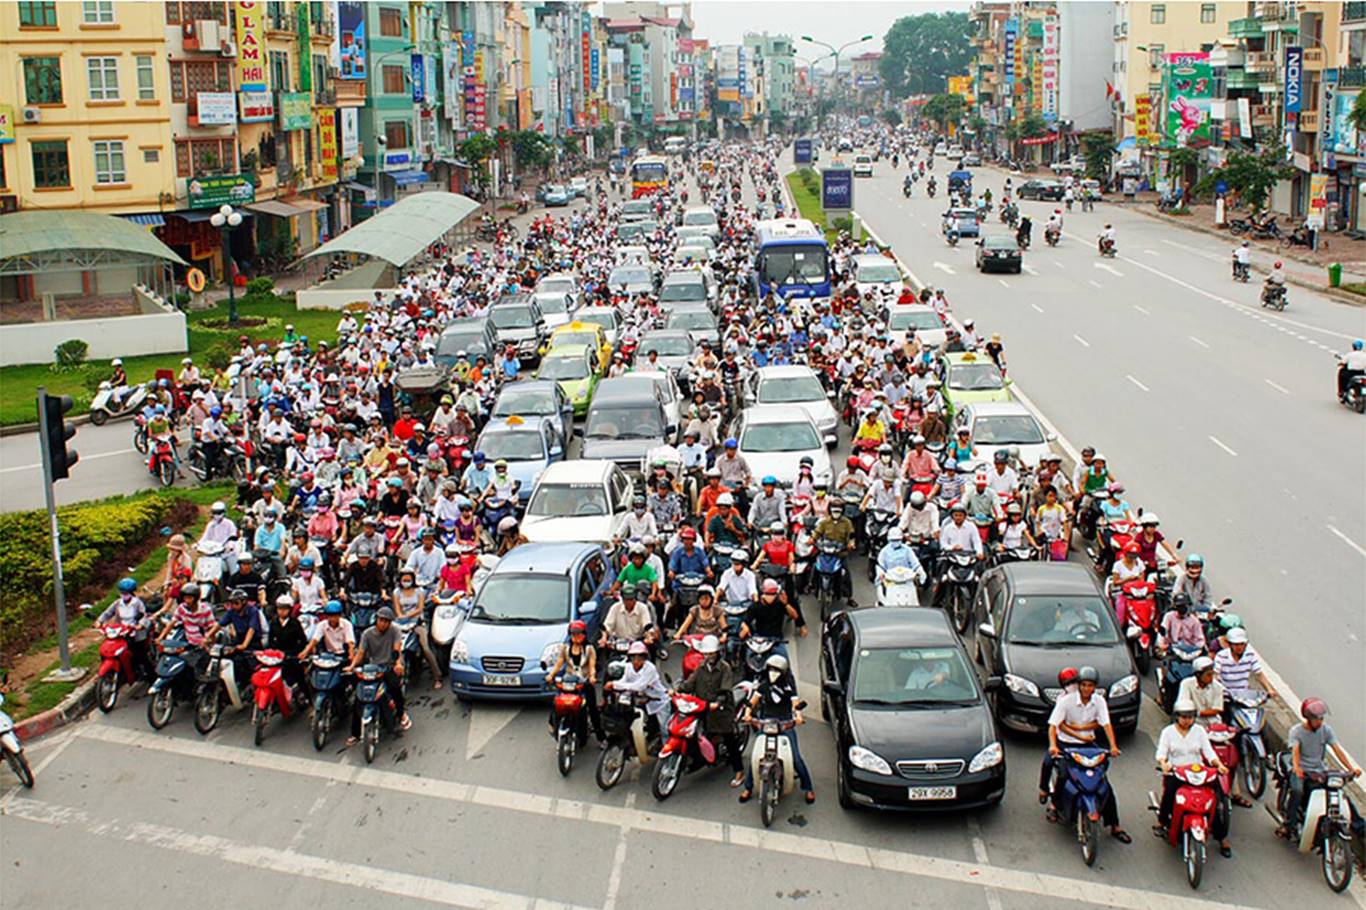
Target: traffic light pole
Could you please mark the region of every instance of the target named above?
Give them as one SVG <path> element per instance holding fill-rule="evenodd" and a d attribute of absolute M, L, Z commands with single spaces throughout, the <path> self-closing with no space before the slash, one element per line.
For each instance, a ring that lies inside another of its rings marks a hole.
<path fill-rule="evenodd" d="M 45 678 L 49 681 L 75 681 L 85 674 L 83 668 L 73 668 L 70 659 L 65 595 L 62 568 L 60 539 L 54 492 L 54 480 L 49 447 L 45 442 L 50 438 L 48 422 L 48 409 L 42 405 L 46 397 L 46 390 L 40 387 L 38 391 L 39 405 L 39 438 L 44 442 L 41 446 L 45 496 L 50 529 L 54 574 L 54 591 L 57 618 L 60 667 Z"/>

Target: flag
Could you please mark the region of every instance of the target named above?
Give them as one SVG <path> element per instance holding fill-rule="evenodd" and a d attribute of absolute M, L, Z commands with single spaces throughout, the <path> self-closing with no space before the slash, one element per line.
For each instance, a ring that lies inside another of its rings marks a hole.
<path fill-rule="evenodd" d="M 1112 85 L 1107 79 L 1106 84 L 1106 97 L 1107 101 L 1115 97 L 1117 93 Z"/>

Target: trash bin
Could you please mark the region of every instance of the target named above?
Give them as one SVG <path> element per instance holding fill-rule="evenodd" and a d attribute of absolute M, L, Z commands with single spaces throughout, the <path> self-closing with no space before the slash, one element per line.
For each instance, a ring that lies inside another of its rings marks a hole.
<path fill-rule="evenodd" d="M 1340 287 L 1342 275 L 1342 265 L 1339 263 L 1333 263 L 1328 266 L 1328 277 L 1330 287 Z"/>

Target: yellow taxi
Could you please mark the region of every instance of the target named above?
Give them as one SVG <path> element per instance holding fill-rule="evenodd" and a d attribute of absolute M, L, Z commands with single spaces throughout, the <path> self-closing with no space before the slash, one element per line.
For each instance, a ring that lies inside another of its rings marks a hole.
<path fill-rule="evenodd" d="M 612 351 L 612 346 L 607 337 L 604 326 L 594 323 L 573 321 L 554 329 L 541 350 L 542 356 L 555 347 L 563 345 L 585 345 L 598 352 L 599 370 L 605 372 L 610 362 Z"/>

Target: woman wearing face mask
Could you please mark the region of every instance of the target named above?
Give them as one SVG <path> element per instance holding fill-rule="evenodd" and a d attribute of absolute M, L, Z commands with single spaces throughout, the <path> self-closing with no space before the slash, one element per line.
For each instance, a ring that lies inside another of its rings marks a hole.
<path fill-rule="evenodd" d="M 135 630 L 131 643 L 134 670 L 141 676 L 148 668 L 147 653 L 148 616 L 144 603 L 136 594 L 137 583 L 132 577 L 126 577 L 118 583 L 118 596 L 100 615 L 96 621 L 96 628 L 101 630 L 108 624 L 116 622 Z"/>
<path fill-rule="evenodd" d="M 765 672 L 760 678 L 745 714 L 745 720 L 793 720 L 798 726 L 804 722 L 800 709 L 801 700 L 797 693 L 795 681 L 789 672 L 787 658 L 775 653 L 765 662 Z M 815 794 L 809 771 L 800 753 L 795 727 L 782 733 L 790 743 L 794 770 L 805 793 L 805 799 L 808 804 L 815 803 Z M 753 786 L 752 768 L 746 763 L 742 791 L 739 796 L 740 803 L 748 802 L 752 796 Z"/>
<path fill-rule="evenodd" d="M 401 621 L 416 618 L 418 622 L 416 632 L 426 661 L 432 674 L 434 691 L 441 689 L 441 670 L 431 649 L 423 622 L 426 602 L 425 591 L 416 585 L 416 572 L 411 568 L 402 568 L 398 574 L 398 583 L 392 594 L 392 604 L 396 620 Z"/>
<path fill-rule="evenodd" d="M 720 739 L 725 748 L 729 766 L 734 775 L 729 785 L 734 789 L 744 783 L 745 776 L 741 744 L 736 729 L 732 691 L 735 681 L 734 671 L 721 654 L 721 646 L 717 634 L 707 634 L 697 647 L 703 658 L 703 663 L 676 687 L 678 692 L 690 694 L 709 703 L 704 725 L 707 733 L 714 739 Z M 691 611 L 685 624 L 693 619 Z"/>
<path fill-rule="evenodd" d="M 297 572 L 291 582 L 291 591 L 293 599 L 298 606 L 298 612 L 319 612 L 327 599 L 324 582 L 316 571 L 317 566 L 313 557 L 307 556 L 299 561 Z"/>

